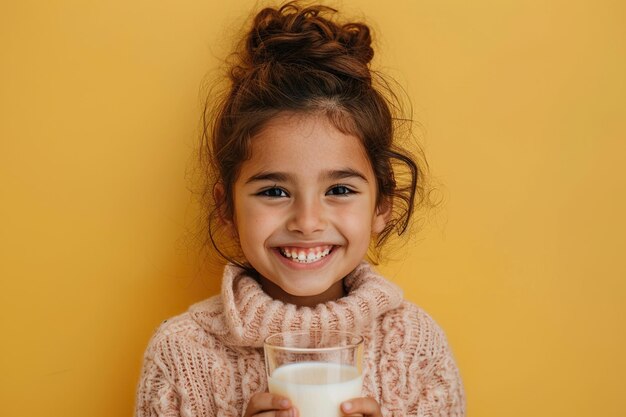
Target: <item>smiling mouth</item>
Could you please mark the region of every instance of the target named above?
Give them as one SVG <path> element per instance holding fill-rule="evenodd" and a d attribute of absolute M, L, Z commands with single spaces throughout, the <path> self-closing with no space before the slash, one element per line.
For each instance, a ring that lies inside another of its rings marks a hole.
<path fill-rule="evenodd" d="M 280 247 L 279 251 L 282 256 L 296 263 L 313 263 L 319 261 L 332 252 L 335 246 L 329 245 L 320 246 L 309 248 L 287 247 Z"/>

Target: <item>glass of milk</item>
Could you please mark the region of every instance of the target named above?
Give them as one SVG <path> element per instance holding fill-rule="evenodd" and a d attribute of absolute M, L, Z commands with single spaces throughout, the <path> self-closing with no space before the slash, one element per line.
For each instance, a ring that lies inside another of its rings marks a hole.
<path fill-rule="evenodd" d="M 340 403 L 361 396 L 362 382 L 362 368 L 363 338 L 349 332 L 308 330 L 274 334 L 265 340 L 264 348 L 269 391 L 289 398 L 299 412 L 300 417 L 341 417 Z"/>

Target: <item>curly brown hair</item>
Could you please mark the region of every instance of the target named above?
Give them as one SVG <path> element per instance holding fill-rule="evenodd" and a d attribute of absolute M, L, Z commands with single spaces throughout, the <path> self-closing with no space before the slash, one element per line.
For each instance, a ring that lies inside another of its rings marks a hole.
<path fill-rule="evenodd" d="M 360 138 L 368 156 L 377 180 L 377 204 L 392 204 L 392 214 L 384 230 L 373 239 L 368 258 L 375 263 L 379 262 L 381 248 L 393 232 L 401 236 L 407 229 L 416 206 L 426 201 L 425 175 L 426 162 L 420 149 L 413 153 L 398 144 L 399 127 L 412 124 L 410 118 L 402 117 L 402 106 L 388 79 L 369 67 L 374 54 L 370 29 L 366 24 L 357 22 L 336 22 L 336 10 L 322 5 L 303 6 L 297 0 L 277 8 L 265 7 L 254 18 L 250 29 L 238 49 L 231 57 L 227 87 L 220 99 L 207 98 L 204 115 L 201 154 L 203 173 L 208 179 L 204 189 L 204 197 L 212 209 L 208 211 L 208 238 L 222 258 L 251 270 L 237 251 L 238 245 L 229 237 L 232 247 L 228 249 L 221 233 L 219 217 L 230 219 L 233 212 L 233 188 L 243 162 L 250 157 L 251 142 L 269 120 L 284 112 L 324 114 L 339 131 Z M 215 198 L 214 186 L 220 184 L 223 198 Z"/>

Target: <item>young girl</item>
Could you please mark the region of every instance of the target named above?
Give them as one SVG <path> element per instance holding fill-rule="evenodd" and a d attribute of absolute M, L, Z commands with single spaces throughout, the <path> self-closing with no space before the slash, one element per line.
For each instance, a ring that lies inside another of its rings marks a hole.
<path fill-rule="evenodd" d="M 364 379 L 361 397 L 342 403 L 341 410 L 345 415 L 384 416 L 464 416 L 464 394 L 458 371 L 443 332 L 424 311 L 403 299 L 400 289 L 376 273 L 364 259 L 369 254 L 375 256 L 392 232 L 404 233 L 415 205 L 424 199 L 423 174 L 409 153 L 394 144 L 393 102 L 387 100 L 369 67 L 373 54 L 368 26 L 361 23 L 336 23 L 333 10 L 322 6 L 304 7 L 291 2 L 278 9 L 267 8 L 258 13 L 230 72 L 230 88 L 213 116 L 206 153 L 212 164 L 214 208 L 210 230 L 215 248 L 231 262 L 224 269 L 221 294 L 192 306 L 187 312 L 163 323 L 148 345 L 137 394 L 136 417 L 159 416 L 296 417 L 299 411 L 285 398 L 267 393 L 262 343 L 266 337 L 277 332 L 305 329 L 346 330 L 364 337 Z M 218 239 L 220 227 L 234 243 L 235 251 L 225 249 Z M 409 186 L 402 187 L 399 172 L 409 177 Z"/>

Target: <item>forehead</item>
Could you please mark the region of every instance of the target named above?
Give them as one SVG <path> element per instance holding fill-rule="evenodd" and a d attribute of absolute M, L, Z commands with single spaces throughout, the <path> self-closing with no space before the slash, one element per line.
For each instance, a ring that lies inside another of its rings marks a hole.
<path fill-rule="evenodd" d="M 371 166 L 361 140 L 356 136 L 339 131 L 324 115 L 283 114 L 271 119 L 257 135 L 252 138 L 251 145 L 251 157 L 242 165 L 241 170 L 242 175 L 251 170 L 273 170 L 288 171 L 304 175 L 329 169 L 346 168 L 352 168 L 361 171 L 367 175 L 374 176 Z"/>

